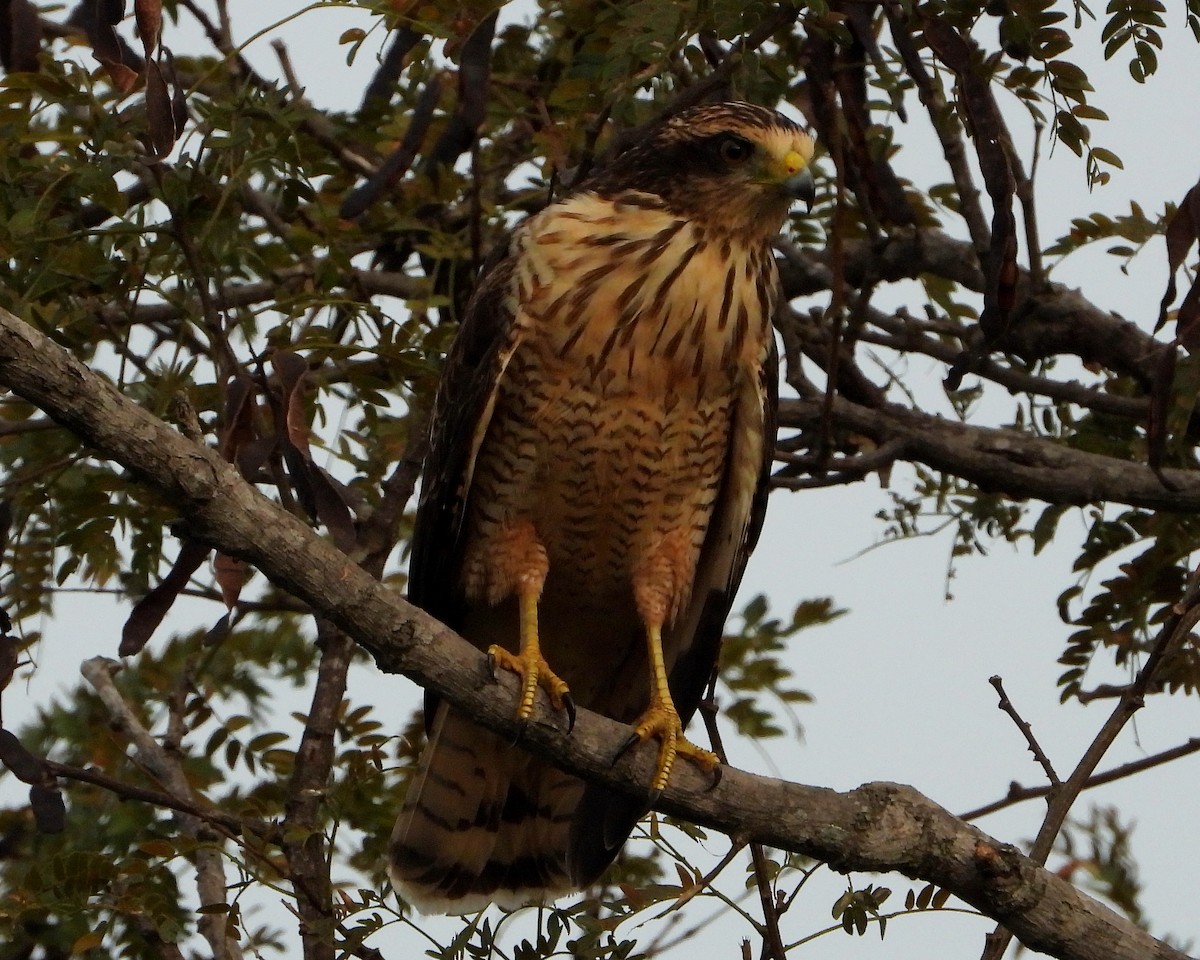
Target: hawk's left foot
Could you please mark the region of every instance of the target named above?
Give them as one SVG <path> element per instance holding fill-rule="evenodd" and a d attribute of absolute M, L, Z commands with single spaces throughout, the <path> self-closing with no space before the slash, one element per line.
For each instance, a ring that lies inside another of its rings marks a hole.
<path fill-rule="evenodd" d="M 635 723 L 635 729 L 618 754 L 618 758 L 634 745 L 652 738 L 659 740 L 656 774 L 651 784 L 652 795 L 656 798 L 667 785 L 676 757 L 681 756 L 689 758 L 708 773 L 719 773 L 719 759 L 715 753 L 697 746 L 683 737 L 683 726 L 677 711 L 669 697 L 665 699 L 656 696 L 649 707 Z"/>
<path fill-rule="evenodd" d="M 555 710 L 565 710 L 568 718 L 568 732 L 573 728 L 576 714 L 574 703 L 569 693 L 568 685 L 552 670 L 547 662 L 541 655 L 537 643 L 523 645 L 522 651 L 516 655 L 500 645 L 493 645 L 486 651 L 493 667 L 493 672 L 498 669 L 506 669 L 518 674 L 522 680 L 522 689 L 516 718 L 524 724 L 532 714 L 538 687 L 545 690 Z"/>

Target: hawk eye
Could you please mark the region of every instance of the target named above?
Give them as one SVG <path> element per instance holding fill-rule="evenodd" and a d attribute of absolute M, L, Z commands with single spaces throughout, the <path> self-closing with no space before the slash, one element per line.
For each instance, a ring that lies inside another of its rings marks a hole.
<path fill-rule="evenodd" d="M 750 158 L 754 151 L 753 145 L 748 141 L 740 137 L 729 135 L 720 140 L 718 144 L 718 152 L 721 159 L 732 166 L 740 165 Z"/>

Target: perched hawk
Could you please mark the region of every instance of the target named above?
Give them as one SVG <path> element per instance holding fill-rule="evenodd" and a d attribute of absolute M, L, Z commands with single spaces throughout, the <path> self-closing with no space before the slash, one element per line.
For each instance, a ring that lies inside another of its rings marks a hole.
<path fill-rule="evenodd" d="M 670 119 L 576 190 L 516 227 L 504 256 L 482 277 L 451 351 L 439 393 L 410 567 L 410 599 L 524 678 L 518 717 L 530 715 L 539 686 L 557 708 L 581 706 L 635 726 L 634 738 L 658 742 L 658 768 L 650 791 L 664 788 L 677 754 L 714 769 L 717 758 L 681 736 L 714 669 L 726 616 L 762 521 L 775 430 L 776 368 L 771 322 L 778 286 L 771 244 L 795 198 L 813 199 L 812 142 L 794 123 L 771 110 L 743 102 L 696 107 Z M 590 785 L 520 750 L 434 697 L 425 705 L 429 740 L 391 840 L 391 875 L 403 898 L 425 912 L 470 912 L 492 903 L 510 907 L 543 902 L 592 883 L 615 856 L 647 804 Z"/>

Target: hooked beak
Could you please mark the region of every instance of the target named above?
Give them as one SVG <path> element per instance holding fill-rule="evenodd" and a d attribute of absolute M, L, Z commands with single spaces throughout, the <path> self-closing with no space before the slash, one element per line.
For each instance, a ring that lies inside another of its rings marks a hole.
<path fill-rule="evenodd" d="M 783 180 L 783 186 L 790 198 L 805 201 L 807 210 L 811 211 L 812 205 L 815 199 L 816 185 L 810 169 L 807 166 Z"/>

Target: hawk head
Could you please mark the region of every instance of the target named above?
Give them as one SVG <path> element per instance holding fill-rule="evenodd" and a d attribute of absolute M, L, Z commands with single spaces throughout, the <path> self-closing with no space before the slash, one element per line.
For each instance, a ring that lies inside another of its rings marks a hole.
<path fill-rule="evenodd" d="M 816 190 L 809 165 L 813 155 L 813 141 L 797 124 L 773 110 L 740 101 L 695 107 L 675 115 L 649 133 L 643 141 L 622 153 L 583 187 L 609 199 L 628 191 L 658 197 L 671 212 L 717 230 L 764 239 L 777 234 L 792 202 L 800 198 L 811 205 Z"/>

